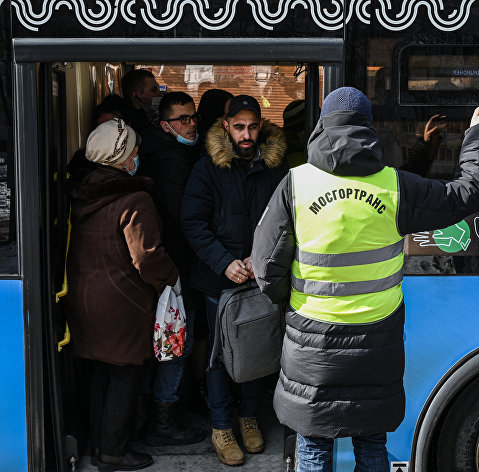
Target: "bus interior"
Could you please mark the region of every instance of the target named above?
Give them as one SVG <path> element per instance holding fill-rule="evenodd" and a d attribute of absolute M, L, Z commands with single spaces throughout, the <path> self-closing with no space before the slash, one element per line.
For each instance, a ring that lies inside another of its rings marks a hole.
<path fill-rule="evenodd" d="M 132 68 L 149 69 L 154 75 L 162 91 L 182 90 L 191 95 L 197 106 L 203 93 L 208 89 L 219 88 L 233 93 L 253 95 L 261 105 L 263 116 L 282 127 L 282 111 L 293 100 L 305 99 L 308 104 L 307 109 L 306 133 L 310 132 L 318 119 L 323 96 L 328 92 L 324 78 L 329 73 L 321 63 L 255 62 L 198 64 L 125 61 L 119 62 L 58 61 L 53 62 L 36 62 L 26 66 L 35 77 L 33 103 L 38 113 L 36 123 L 39 145 L 38 161 L 39 188 L 42 226 L 39 244 L 40 276 L 44 282 L 42 289 L 42 321 L 38 328 L 43 334 L 38 341 L 44 354 L 42 376 L 36 380 L 49 387 L 42 389 L 44 395 L 36 427 L 45 446 L 38 459 L 49 470 L 97 470 L 89 464 L 88 418 L 88 368 L 82 361 L 71 357 L 68 344 L 69 334 L 62 310 L 61 298 L 68 289 L 65 273 L 65 256 L 68 227 L 68 201 L 65 194 L 65 185 L 68 179 L 67 166 L 74 153 L 85 146 L 88 135 L 95 126 L 93 116 L 95 107 L 110 93 L 121 94 L 121 77 Z M 261 463 L 276 464 L 281 471 L 285 466 L 283 429 L 277 422 L 272 409 L 272 385 L 265 397 L 262 418 L 271 445 L 269 453 L 249 461 L 250 470 L 261 470 Z M 168 448 L 155 447 L 153 454 L 163 457 L 158 463 L 159 468 L 174 466 L 174 459 L 179 453 L 187 460 L 205 462 L 198 470 L 211 470 L 211 461 L 216 460 L 210 452 L 209 440 L 198 445 L 178 447 L 168 453 Z M 183 419 L 208 429 L 208 422 L 194 414 Z M 14 202 L 10 201 L 10 212 L 14 215 Z M 151 451 L 151 447 L 143 446 L 145 451 Z M 339 84 L 329 83 L 335 89 Z M 11 217 L 10 225 L 16 224 Z M 142 450 L 141 443 L 136 449 Z"/>

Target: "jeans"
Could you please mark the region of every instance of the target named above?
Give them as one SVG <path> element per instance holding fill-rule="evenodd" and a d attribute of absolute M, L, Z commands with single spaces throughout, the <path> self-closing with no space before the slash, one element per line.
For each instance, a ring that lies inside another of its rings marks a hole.
<path fill-rule="evenodd" d="M 356 464 L 354 472 L 389 472 L 389 463 L 386 446 L 387 437 L 385 432 L 368 436 L 354 437 L 352 439 Z M 298 464 L 297 472 L 332 472 L 332 456 L 334 440 L 329 438 L 309 437 L 304 437 L 297 433 L 297 442 Z"/>
<path fill-rule="evenodd" d="M 207 372 L 208 400 L 208 406 L 211 412 L 212 418 L 212 427 L 216 429 L 228 429 L 232 427 L 231 412 L 230 413 L 232 400 L 230 393 L 229 384 L 231 380 L 219 356 L 217 357 Z M 256 412 L 263 389 L 264 384 L 263 379 L 252 380 L 241 384 L 241 395 L 239 411 L 240 417 L 254 417 Z M 211 356 L 212 347 L 214 343 L 217 311 L 219 299 L 214 297 L 206 296 L 206 309 L 209 328 L 209 355 Z"/>
<path fill-rule="evenodd" d="M 154 359 L 156 364 L 155 371 L 155 377 L 153 387 L 154 398 L 162 402 L 177 402 L 179 398 L 178 394 L 178 390 L 186 362 L 186 359 L 192 351 L 194 342 L 194 326 L 195 310 L 187 310 L 187 327 L 185 345 L 182 356 L 172 360 L 159 362 Z"/>

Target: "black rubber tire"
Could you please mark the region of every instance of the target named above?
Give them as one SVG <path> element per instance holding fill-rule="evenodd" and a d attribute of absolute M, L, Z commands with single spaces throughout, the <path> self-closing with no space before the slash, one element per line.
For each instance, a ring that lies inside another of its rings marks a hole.
<path fill-rule="evenodd" d="M 463 390 L 454 401 L 445 417 L 443 425 L 439 435 L 437 451 L 437 472 L 479 472 L 478 464 L 479 428 L 479 379 L 476 379 Z"/>

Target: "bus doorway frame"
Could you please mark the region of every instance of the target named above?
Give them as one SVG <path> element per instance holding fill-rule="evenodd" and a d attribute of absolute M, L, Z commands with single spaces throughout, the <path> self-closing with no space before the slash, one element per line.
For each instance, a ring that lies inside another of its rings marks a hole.
<path fill-rule="evenodd" d="M 14 119 L 14 135 L 17 188 L 20 259 L 20 271 L 23 281 L 23 299 L 25 342 L 25 387 L 26 393 L 28 470 L 32 472 L 44 472 L 45 429 L 44 392 L 48 385 L 44 380 L 44 373 L 48 368 L 43 361 L 45 342 L 57 344 L 58 340 L 44 339 L 41 311 L 49 308 L 42 291 L 45 276 L 50 280 L 49 274 L 44 274 L 41 269 L 42 255 L 46 248 L 42 246 L 43 205 L 50 196 L 41 194 L 42 182 L 41 167 L 38 162 L 45 150 L 40 148 L 39 125 L 42 111 L 38 109 L 39 97 L 48 95 L 52 91 L 39 90 L 36 63 L 74 62 L 128 62 L 145 63 L 151 62 L 174 63 L 251 63 L 290 62 L 312 64 L 311 71 L 306 80 L 306 87 L 308 130 L 312 131 L 319 116 L 319 63 L 324 67 L 323 96 L 344 84 L 344 42 L 342 38 L 102 38 L 36 38 L 13 38 Z M 62 460 L 65 443 L 65 435 L 61 445 L 56 444 L 57 451 L 58 470 L 67 471 L 69 456 Z M 50 398 L 57 398 L 62 392 L 50 392 Z M 56 404 L 51 406 L 52 410 L 60 414 Z M 53 431 L 56 437 L 64 432 Z M 53 317 L 50 309 L 47 317 Z"/>

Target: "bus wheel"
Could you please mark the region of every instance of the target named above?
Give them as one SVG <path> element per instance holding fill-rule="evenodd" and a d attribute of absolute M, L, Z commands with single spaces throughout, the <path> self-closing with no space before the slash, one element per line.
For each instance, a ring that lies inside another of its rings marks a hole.
<path fill-rule="evenodd" d="M 479 379 L 476 379 L 463 390 L 453 402 L 445 418 L 439 435 L 437 451 L 437 472 L 479 472 Z"/>

